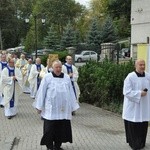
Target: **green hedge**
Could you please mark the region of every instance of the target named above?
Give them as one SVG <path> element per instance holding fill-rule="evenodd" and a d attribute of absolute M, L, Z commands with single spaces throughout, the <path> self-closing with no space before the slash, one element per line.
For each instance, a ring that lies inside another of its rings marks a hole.
<path fill-rule="evenodd" d="M 123 93 L 122 95 L 123 88 L 123 84 L 124 80 L 128 73 L 134 70 L 134 63 L 131 59 L 129 62 L 120 64 L 116 64 L 107 60 L 103 61 L 105 62 L 88 62 L 83 66 L 79 68 L 79 78 L 78 83 L 80 87 L 81 93 L 80 98 L 80 102 L 85 102 L 103 108 L 116 112 L 120 112 L 122 108 L 123 98 Z"/>

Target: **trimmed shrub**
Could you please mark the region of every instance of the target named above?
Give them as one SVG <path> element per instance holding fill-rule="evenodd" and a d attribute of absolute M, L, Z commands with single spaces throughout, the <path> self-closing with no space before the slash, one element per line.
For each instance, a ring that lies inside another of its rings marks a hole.
<path fill-rule="evenodd" d="M 86 63 L 87 64 L 79 68 L 79 77 L 78 81 L 81 92 L 80 98 L 80 102 L 84 102 L 95 105 L 96 106 L 108 109 L 116 112 L 117 107 L 118 109 L 118 113 L 120 109 L 120 106 L 122 106 L 123 100 L 123 93 L 122 95 L 123 88 L 123 84 L 124 80 L 128 73 L 134 70 L 134 63 L 131 59 L 129 62 L 120 64 L 116 64 L 110 61 L 106 60 L 102 62 L 95 62 L 91 61 Z"/>

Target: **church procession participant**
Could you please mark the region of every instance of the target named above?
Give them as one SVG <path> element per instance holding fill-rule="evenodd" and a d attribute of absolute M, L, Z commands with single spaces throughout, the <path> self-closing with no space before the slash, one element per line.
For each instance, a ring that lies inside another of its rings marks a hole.
<path fill-rule="evenodd" d="M 15 65 L 17 67 L 20 69 L 21 69 L 22 72 L 22 68 L 27 64 L 27 60 L 25 59 L 25 55 L 23 54 L 21 54 L 20 59 L 18 59 Z"/>
<path fill-rule="evenodd" d="M 135 71 L 132 72 L 128 74 L 129 75 L 125 78 L 124 83 L 123 91 L 124 97 L 123 112 L 122 116 L 124 120 L 125 126 L 126 137 L 126 141 L 133 150 L 139 150 L 144 148 L 145 146 L 147 133 L 148 127 L 148 121 L 150 121 L 150 76 L 149 74 L 145 72 L 145 61 L 141 59 L 138 59 L 135 63 Z"/>
<path fill-rule="evenodd" d="M 72 112 L 78 109 L 79 107 L 78 103 L 77 103 L 76 99 L 69 76 L 66 74 L 62 73 L 62 64 L 59 60 L 55 60 L 57 61 L 54 61 L 52 67 L 53 67 L 53 71 L 52 72 L 45 75 L 41 82 L 41 83 L 40 87 L 36 96 L 36 101 L 35 106 L 39 114 L 41 114 L 41 115 L 44 120 L 44 127 L 43 125 L 44 134 L 41 140 L 41 145 L 46 145 L 47 149 L 48 150 L 53 150 L 53 148 L 56 150 L 62 150 L 61 146 L 62 144 L 63 143 L 68 142 L 72 143 L 72 137 L 71 124 L 70 120 L 72 119 Z"/>
<path fill-rule="evenodd" d="M 36 58 L 36 63 L 32 65 L 30 73 L 28 79 L 31 89 L 30 97 L 33 98 L 35 98 L 36 94 L 40 84 L 41 80 L 40 74 L 41 70 L 45 67 L 41 64 L 41 59 L 40 58 Z"/>
<path fill-rule="evenodd" d="M 28 63 L 22 68 L 22 72 L 23 78 L 24 79 L 23 82 L 23 92 L 26 93 L 30 93 L 31 91 L 30 85 L 28 80 L 30 72 L 32 65 L 32 59 L 28 59 Z"/>
<path fill-rule="evenodd" d="M 1 78 L 1 73 L 4 68 L 7 67 L 6 55 L 5 54 L 1 54 L 0 68 L 0 80 Z M 1 84 L 0 87 L 0 108 L 1 106 L 3 109 L 4 105 L 3 107 L 3 102 L 2 89 L 1 90 L 2 86 Z"/>
<path fill-rule="evenodd" d="M 80 90 L 77 82 L 79 75 L 77 68 L 71 63 L 73 63 L 72 58 L 71 56 L 66 56 L 66 62 L 62 67 L 62 72 L 68 74 L 70 77 L 74 91 L 74 92 L 76 96 L 77 101 L 78 101 L 80 94 Z M 75 112 L 73 112 L 73 115 L 75 115 Z"/>
<path fill-rule="evenodd" d="M 41 70 L 40 75 L 41 79 L 42 78 L 46 75 L 45 74 L 52 72 L 53 69 L 52 68 L 51 64 L 50 59 L 47 59 L 47 66 Z"/>
<path fill-rule="evenodd" d="M 11 56 L 10 57 L 14 59 L 15 65 L 16 63 L 19 59 L 16 53 L 11 53 Z"/>
<path fill-rule="evenodd" d="M 22 92 L 22 76 L 21 71 L 17 68 L 16 68 L 14 63 L 14 59 L 9 59 L 8 62 L 8 66 L 4 68 L 1 74 L 1 84 L 3 88 L 2 87 L 2 92 L 4 96 L 4 108 L 5 116 L 9 118 L 7 119 L 10 119 L 17 114 L 17 109 L 18 99 Z"/>
<path fill-rule="evenodd" d="M 23 86 L 22 84 L 23 88 L 23 91 L 25 87 L 24 87 L 26 79 L 26 78 L 23 74 L 23 70 L 24 66 L 28 63 L 26 59 L 25 60 L 25 55 L 23 54 L 21 54 L 20 59 L 17 60 L 15 64 L 16 67 L 20 69 L 23 77 L 22 79 L 23 81 L 22 82 Z M 14 54 L 13 57 L 13 58 L 15 62 Z"/>

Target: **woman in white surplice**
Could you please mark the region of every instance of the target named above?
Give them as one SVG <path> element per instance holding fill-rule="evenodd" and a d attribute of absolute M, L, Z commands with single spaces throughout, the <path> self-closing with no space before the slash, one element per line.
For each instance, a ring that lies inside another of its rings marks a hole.
<path fill-rule="evenodd" d="M 38 113 L 40 113 L 44 120 L 44 134 L 41 141 L 41 145 L 46 145 L 48 150 L 53 148 L 54 146 L 56 150 L 60 150 L 61 144 L 64 142 L 68 142 L 72 143 L 72 138 L 71 123 L 70 121 L 72 117 L 72 112 L 78 109 L 80 107 L 79 106 L 76 100 L 75 94 L 73 90 L 70 78 L 67 74 L 62 73 L 62 66 L 61 62 L 59 60 L 55 61 L 54 60 L 52 67 L 53 67 L 53 71 L 52 72 L 45 75 L 41 82 L 41 84 L 37 93 L 36 98 L 36 102 L 35 106 L 38 111 Z"/>

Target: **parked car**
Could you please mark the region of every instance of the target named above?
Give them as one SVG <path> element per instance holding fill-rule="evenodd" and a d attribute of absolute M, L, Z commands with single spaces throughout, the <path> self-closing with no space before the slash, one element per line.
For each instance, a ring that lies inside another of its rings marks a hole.
<path fill-rule="evenodd" d="M 43 56 L 44 54 L 40 52 L 37 52 L 37 57 L 38 56 Z M 33 57 L 36 55 L 36 53 L 34 52 L 30 55 Z"/>
<path fill-rule="evenodd" d="M 43 49 L 39 49 L 41 50 L 37 50 L 37 56 L 41 56 L 45 54 L 43 54 Z M 35 56 L 36 54 L 36 52 L 35 51 L 30 55 Z"/>
<path fill-rule="evenodd" d="M 80 62 L 84 61 L 93 60 L 97 61 L 98 57 L 98 54 L 94 51 L 83 51 L 79 54 L 75 54 L 75 60 L 76 62 Z"/>
<path fill-rule="evenodd" d="M 122 48 L 121 50 L 121 54 L 125 57 L 130 57 L 130 52 L 129 48 Z"/>
<path fill-rule="evenodd" d="M 43 54 L 48 54 L 54 51 L 53 49 L 43 49 Z"/>

